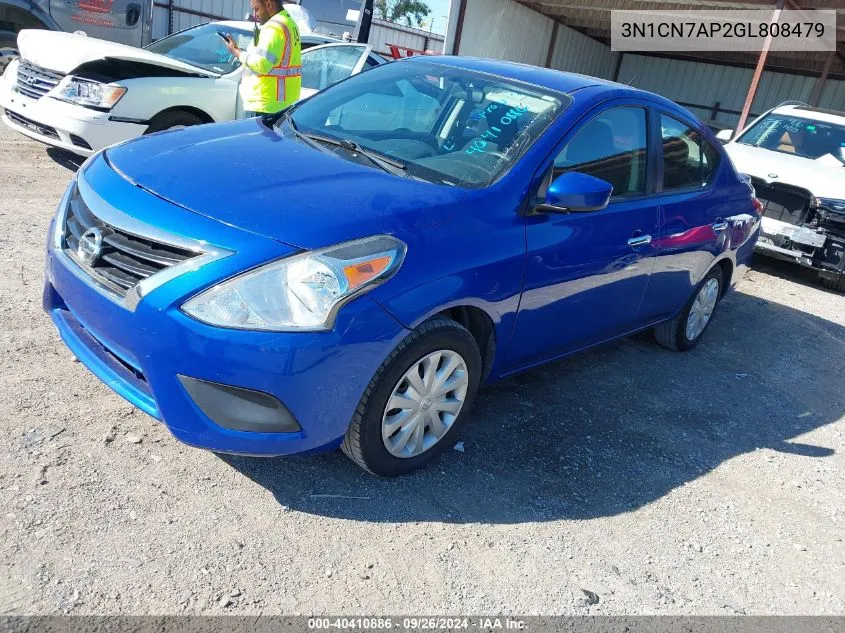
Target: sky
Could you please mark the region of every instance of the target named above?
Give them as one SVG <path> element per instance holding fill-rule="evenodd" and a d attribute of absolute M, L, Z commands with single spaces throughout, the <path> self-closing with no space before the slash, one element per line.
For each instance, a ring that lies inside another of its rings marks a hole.
<path fill-rule="evenodd" d="M 429 19 L 433 19 L 433 26 L 432 31 L 441 34 L 445 34 L 447 19 L 450 7 L 450 0 L 424 0 L 431 10 L 431 14 L 429 15 Z"/>

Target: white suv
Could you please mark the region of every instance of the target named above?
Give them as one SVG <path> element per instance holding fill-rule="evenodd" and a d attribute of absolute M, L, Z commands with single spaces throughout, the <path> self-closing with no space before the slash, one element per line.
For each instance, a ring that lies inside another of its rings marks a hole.
<path fill-rule="evenodd" d="M 750 176 L 757 195 L 764 205 L 762 232 L 756 247 L 760 253 L 794 262 L 818 271 L 825 286 L 845 292 L 845 113 L 792 104 L 776 107 L 757 118 L 732 140 L 733 130 L 723 130 L 718 135 L 738 171 Z"/>

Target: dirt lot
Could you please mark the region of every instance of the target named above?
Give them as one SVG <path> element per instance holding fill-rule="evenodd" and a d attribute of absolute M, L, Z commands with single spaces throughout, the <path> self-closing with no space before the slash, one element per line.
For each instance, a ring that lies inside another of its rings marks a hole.
<path fill-rule="evenodd" d="M 809 275 L 763 259 L 721 309 L 701 346 L 684 356 L 658 348 L 647 335 L 624 340 L 518 377 L 483 393 L 463 438 L 466 452 L 450 451 L 429 470 L 400 480 L 380 480 L 362 473 L 341 455 L 271 460 L 220 457 L 178 444 L 160 424 L 125 403 L 70 357 L 40 306 L 45 228 L 74 166 L 66 157 L 0 130 L 0 418 L 4 427 L 0 447 L 0 613 L 278 613 L 393 614 L 532 613 L 845 614 L 845 297 L 817 288 Z"/>

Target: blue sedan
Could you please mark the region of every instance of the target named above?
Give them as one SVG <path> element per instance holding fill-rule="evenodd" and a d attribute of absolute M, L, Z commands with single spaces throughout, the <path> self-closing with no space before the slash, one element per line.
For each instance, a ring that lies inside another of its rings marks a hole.
<path fill-rule="evenodd" d="M 758 235 L 761 209 L 748 180 L 736 172 L 710 130 L 680 106 L 653 94 L 593 78 L 503 62 L 452 57 L 414 57 L 360 73 L 274 116 L 158 133 L 106 149 L 86 160 L 61 200 L 49 233 L 43 304 L 68 347 L 102 382 L 168 427 L 181 442 L 218 452 L 271 456 L 332 450 L 339 447 L 363 469 L 387 477 L 420 469 L 453 442 L 481 386 L 597 344 L 651 327 L 659 344 L 685 351 L 698 344 L 721 300 L 744 275 Z"/>

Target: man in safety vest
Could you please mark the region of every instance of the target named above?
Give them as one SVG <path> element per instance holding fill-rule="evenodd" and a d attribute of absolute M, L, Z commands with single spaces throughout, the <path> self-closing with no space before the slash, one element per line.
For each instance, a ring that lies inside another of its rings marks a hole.
<path fill-rule="evenodd" d="M 260 24 L 256 40 L 243 52 L 231 36 L 226 41 L 227 48 L 240 61 L 244 68 L 240 89 L 245 115 L 249 117 L 278 112 L 299 99 L 301 86 L 301 43 L 297 25 L 280 0 L 251 0 L 253 15 Z"/>

